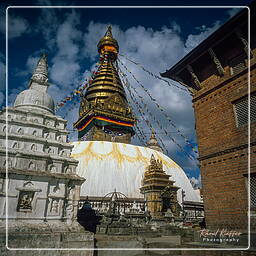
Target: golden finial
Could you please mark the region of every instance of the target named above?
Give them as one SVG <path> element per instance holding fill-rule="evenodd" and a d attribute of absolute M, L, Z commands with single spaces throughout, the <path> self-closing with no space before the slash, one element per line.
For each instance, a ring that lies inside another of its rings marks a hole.
<path fill-rule="evenodd" d="M 106 32 L 104 37 L 112 37 L 113 39 L 112 31 L 112 27 L 113 26 L 109 25 Z"/>
<path fill-rule="evenodd" d="M 155 138 L 155 134 L 156 136 L 154 128 L 152 128 L 152 131 L 151 138 Z"/>
<path fill-rule="evenodd" d="M 114 40 L 112 33 L 112 29 L 111 25 L 109 25 L 106 32 L 104 36 L 99 42 L 97 46 L 98 48 L 99 53 L 102 54 L 104 52 L 109 51 L 107 52 L 112 52 L 116 54 L 118 53 L 119 49 L 118 43 L 117 42 L 115 38 Z"/>

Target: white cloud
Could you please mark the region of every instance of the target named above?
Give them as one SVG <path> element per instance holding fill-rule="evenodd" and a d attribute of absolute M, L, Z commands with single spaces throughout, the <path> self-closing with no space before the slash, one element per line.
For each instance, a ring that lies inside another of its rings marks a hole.
<path fill-rule="evenodd" d="M 28 22 L 27 21 L 27 20 L 21 17 L 10 15 L 8 17 L 8 38 L 11 39 L 19 37 L 23 34 L 28 32 L 30 31 Z M 4 35 L 5 33 L 5 25 L 4 27 L 2 22 L 1 29 L 1 31 Z"/>
<path fill-rule="evenodd" d="M 193 49 L 194 48 L 211 34 L 219 28 L 221 24 L 221 21 L 217 21 L 210 27 L 206 27 L 205 25 L 201 25 L 203 26 L 197 28 L 197 29 L 202 32 L 198 34 L 190 34 L 187 39 L 185 45 L 186 48 L 185 51 L 187 53 Z"/>
<path fill-rule="evenodd" d="M 231 18 L 237 14 L 238 12 L 242 10 L 242 8 L 231 8 L 233 9 L 229 9 L 227 12 L 229 16 L 229 18 Z"/>
<path fill-rule="evenodd" d="M 36 66 L 39 59 L 39 58 L 38 54 L 37 56 L 34 56 L 35 54 L 31 55 L 28 57 L 26 64 L 27 70 L 27 71 L 32 74 L 32 73 L 34 70 Z"/>
<path fill-rule="evenodd" d="M 5 79 L 5 71 L 6 67 L 4 63 L 1 61 L 0 62 L 0 91 L 4 91 L 6 87 L 5 84 L 6 84 Z"/>
<path fill-rule="evenodd" d="M 63 93 L 67 93 L 76 87 L 76 84 L 80 81 L 81 77 L 81 69 L 79 61 L 80 57 L 80 47 L 79 43 L 82 36 L 82 32 L 78 30 L 76 26 L 80 23 L 80 18 L 76 12 L 72 10 L 72 12 L 68 14 L 66 20 L 58 27 L 56 37 L 56 42 L 57 50 L 56 54 L 52 59 L 52 65 L 50 71 L 50 80 L 55 83 L 60 87 L 65 89 L 61 95 L 58 92 L 58 96 L 65 96 Z"/>
<path fill-rule="evenodd" d="M 202 187 L 201 180 L 201 173 L 198 178 L 193 177 L 191 178 L 190 179 L 191 185 L 192 183 L 193 188 L 201 188 Z"/>

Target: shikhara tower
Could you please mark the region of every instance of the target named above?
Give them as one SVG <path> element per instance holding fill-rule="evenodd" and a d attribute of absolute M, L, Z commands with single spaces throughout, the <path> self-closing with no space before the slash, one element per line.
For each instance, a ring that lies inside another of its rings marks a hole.
<path fill-rule="evenodd" d="M 117 41 L 112 37 L 111 26 L 109 26 L 105 35 L 98 43 L 98 51 L 101 57 L 99 67 L 94 77 L 86 91 L 83 99 L 81 102 L 79 113 L 79 119 L 73 126 L 79 130 L 78 136 L 79 140 L 102 141 L 112 141 L 126 143 L 131 143 L 131 138 L 134 134 L 133 127 L 135 123 L 135 119 L 133 115 L 130 107 L 127 102 L 126 94 L 118 73 L 116 60 L 118 55 L 119 47 Z"/>
<path fill-rule="evenodd" d="M 54 102 L 52 97 L 47 93 L 48 87 L 48 68 L 46 55 L 42 55 L 28 84 L 28 88 L 17 95 L 13 107 L 4 108 L 0 113 L 0 221 L 0 226 L 6 216 L 5 207 L 8 198 L 8 212 L 9 224 L 17 225 L 21 223 L 37 223 L 50 222 L 54 224 L 67 223 L 72 223 L 76 218 L 76 212 L 78 207 L 79 193 L 80 187 L 84 180 L 76 174 L 77 161 L 70 157 L 71 151 L 73 147 L 67 140 L 68 131 L 66 129 L 66 125 L 67 121 L 54 114 Z M 8 181 L 5 176 L 6 168 L 8 168 Z M 8 140 L 4 137 L 7 132 Z M 8 192 L 5 197 L 6 188 Z M 8 152 L 8 158 L 5 156 Z"/>

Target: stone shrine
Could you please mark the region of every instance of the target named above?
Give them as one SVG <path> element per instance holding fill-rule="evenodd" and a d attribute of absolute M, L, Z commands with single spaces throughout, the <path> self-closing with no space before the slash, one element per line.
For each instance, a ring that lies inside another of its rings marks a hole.
<path fill-rule="evenodd" d="M 67 142 L 66 120 L 54 115 L 54 102 L 51 96 L 47 93 L 48 85 L 47 62 L 46 55 L 42 55 L 28 85 L 28 89 L 23 91 L 17 96 L 13 107 L 4 108 L 0 113 L 0 218 L 1 234 L 1 241 L 4 241 L 5 229 L 5 220 L 7 224 L 8 233 L 7 242 L 8 248 L 36 248 L 93 247 L 93 236 L 88 232 L 83 231 L 76 221 L 78 202 L 80 198 L 80 185 L 86 180 L 76 174 L 77 161 L 70 156 L 73 146 Z M 72 230 L 77 232 L 77 238 L 69 237 Z M 82 233 L 80 237 L 78 232 Z M 80 244 L 76 244 L 79 240 Z"/>

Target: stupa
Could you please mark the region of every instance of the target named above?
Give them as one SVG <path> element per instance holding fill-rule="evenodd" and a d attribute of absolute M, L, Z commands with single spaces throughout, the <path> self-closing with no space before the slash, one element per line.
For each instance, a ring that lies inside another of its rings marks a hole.
<path fill-rule="evenodd" d="M 67 141 L 66 120 L 54 114 L 54 102 L 52 98 L 47 92 L 48 86 L 48 73 L 47 58 L 44 53 L 38 62 L 27 89 L 18 94 L 13 106 L 4 108 L 0 113 L 0 231 L 1 248 L 5 248 L 5 240 L 10 249 L 27 248 L 44 248 L 93 247 L 93 235 L 83 230 L 76 221 L 77 216 L 78 204 L 80 197 L 80 185 L 86 180 L 75 173 L 78 161 L 69 156 L 73 147 Z M 21 251 L 14 255 L 26 255 L 27 251 Z M 77 238 L 72 237 L 75 231 Z M 89 251 L 87 255 L 93 255 Z M 7 238 L 5 231 L 7 227 Z"/>
<path fill-rule="evenodd" d="M 81 188 L 81 198 L 87 198 L 97 210 L 101 211 L 100 204 L 103 196 L 115 190 L 126 195 L 126 206 L 131 208 L 135 201 L 139 205 L 145 203 L 145 199 L 140 190 L 145 171 L 149 164 L 152 155 L 163 163 L 163 170 L 167 175 L 171 176 L 175 186 L 179 187 L 177 199 L 180 204 L 182 200 L 181 189 L 186 192 L 186 200 L 193 201 L 200 201 L 198 195 L 194 190 L 188 178 L 182 168 L 175 163 L 171 158 L 164 154 L 156 139 L 154 130 L 152 135 L 146 146 L 131 145 L 131 138 L 134 134 L 133 128 L 136 122 L 135 118 L 127 101 L 126 93 L 119 77 L 116 60 L 117 60 L 119 48 L 117 40 L 113 38 L 111 27 L 108 27 L 107 31 L 103 38 L 98 42 L 98 51 L 100 55 L 100 62 L 99 67 L 95 75 L 85 93 L 80 105 L 79 114 L 79 119 L 73 126 L 79 130 L 78 141 L 71 143 L 75 146 L 72 151 L 72 157 L 79 161 L 77 172 L 78 175 L 86 179 Z"/>

